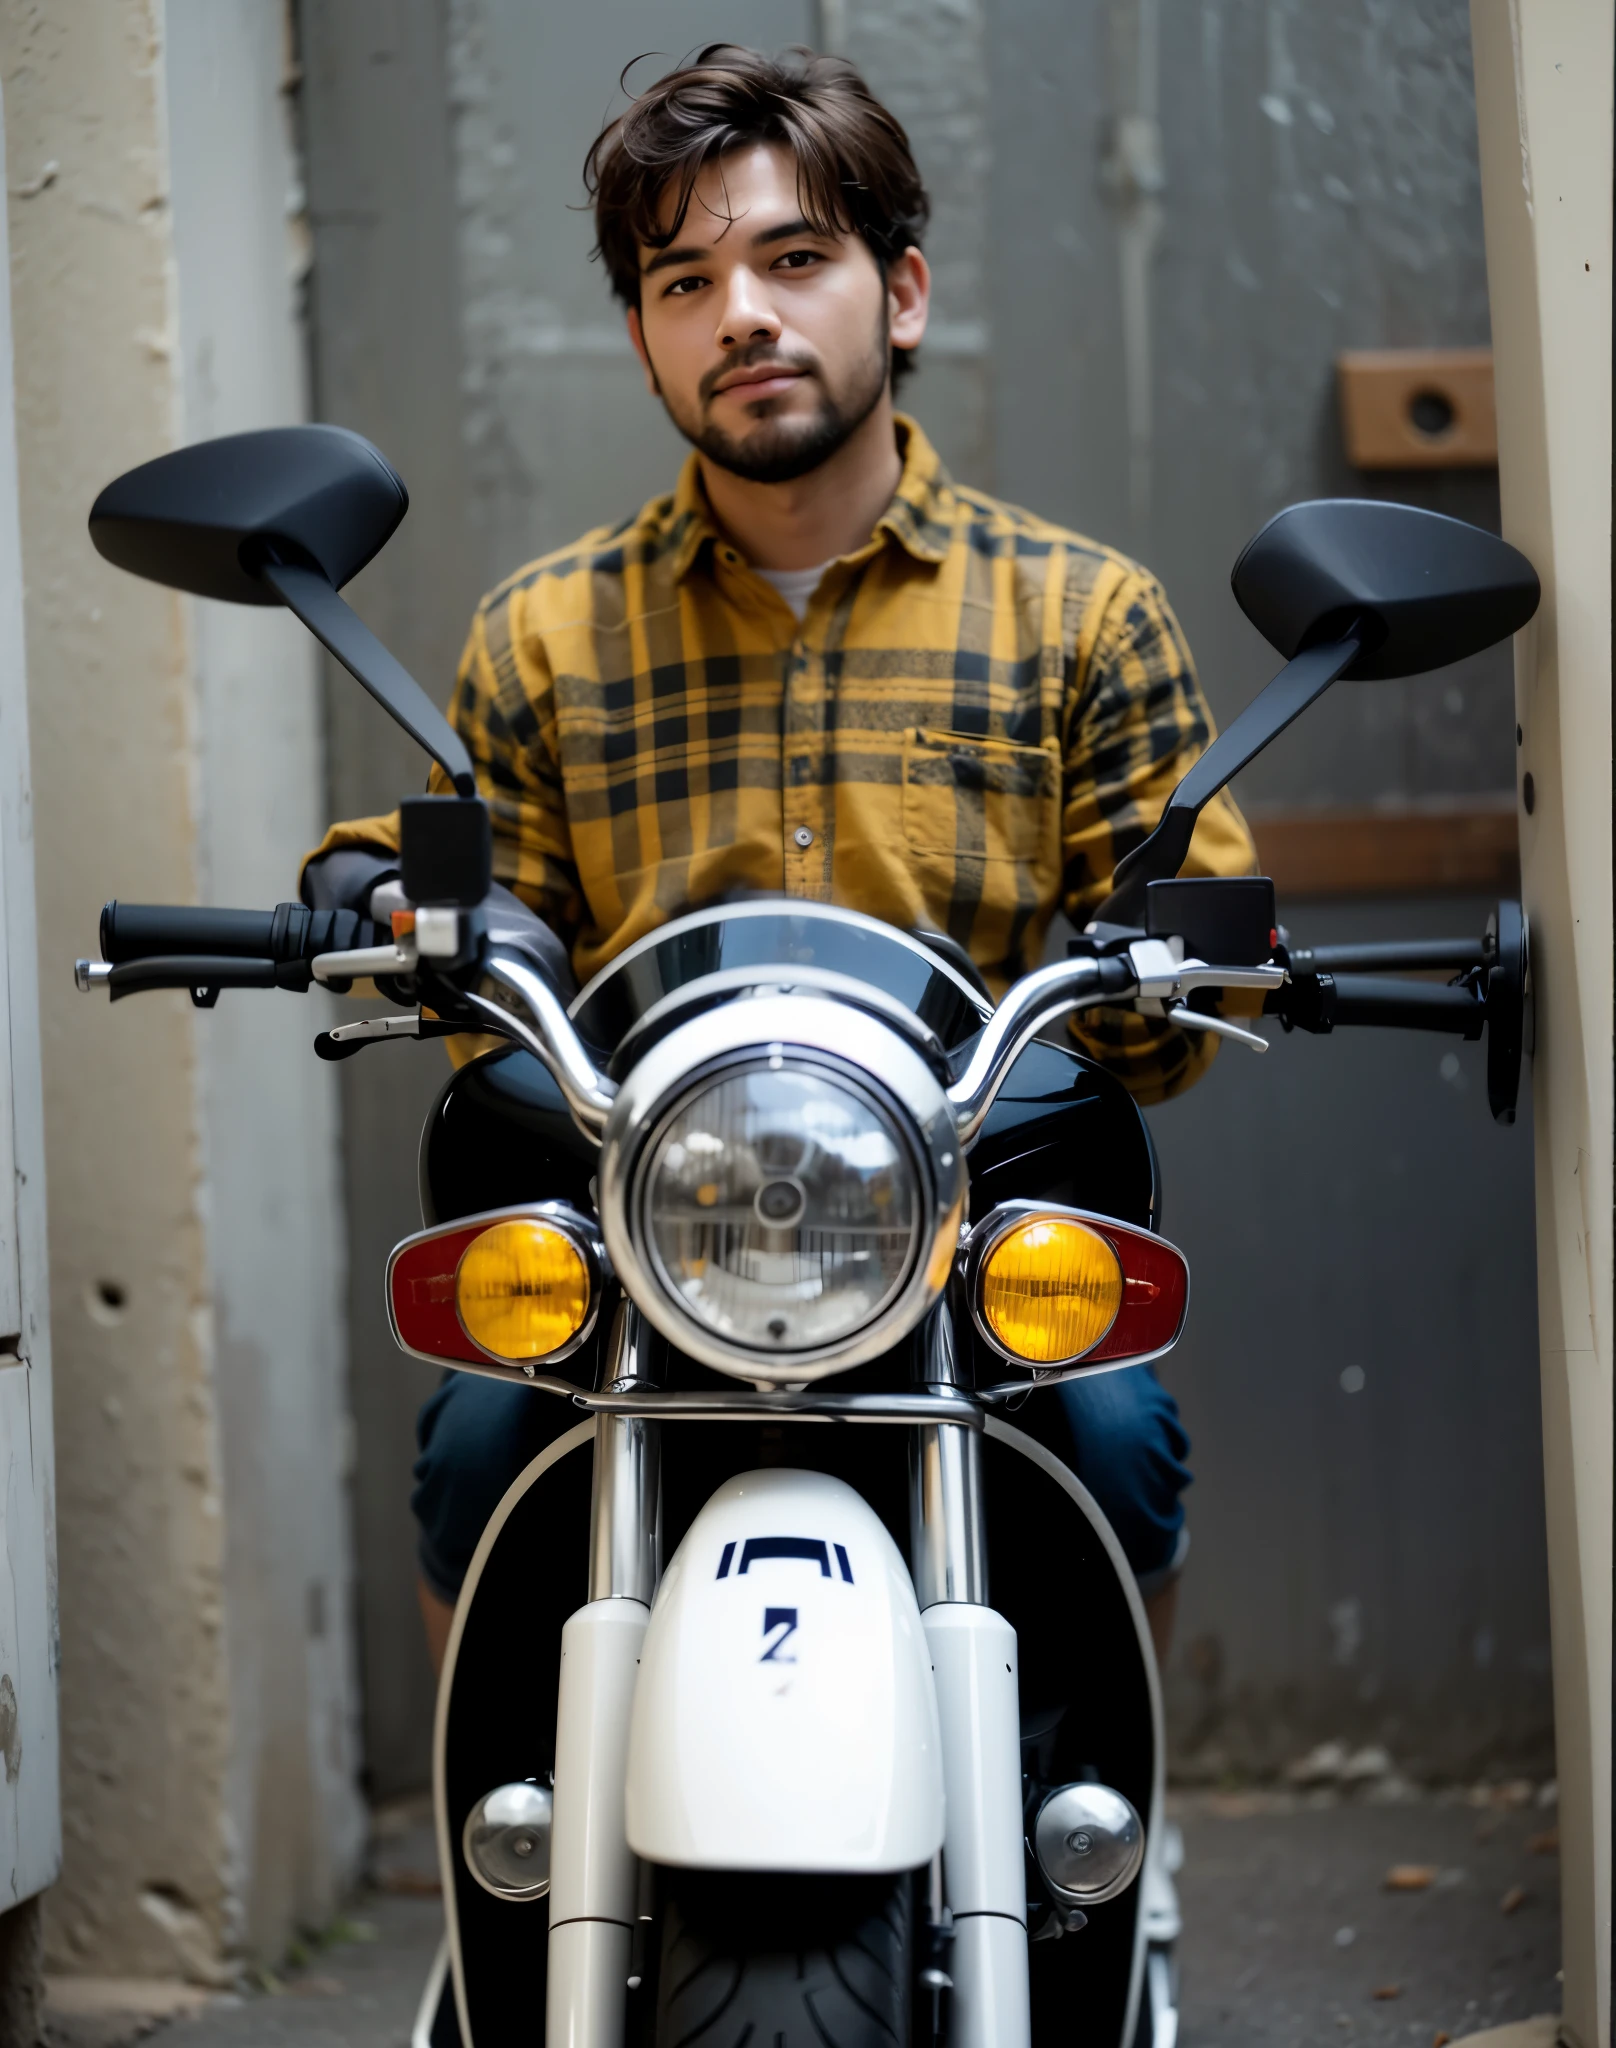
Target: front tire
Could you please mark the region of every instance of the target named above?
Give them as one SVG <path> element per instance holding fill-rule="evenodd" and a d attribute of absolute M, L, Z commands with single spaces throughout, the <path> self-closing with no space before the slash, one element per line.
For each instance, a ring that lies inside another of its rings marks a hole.
<path fill-rule="evenodd" d="M 666 1872 L 654 2048 L 909 2048 L 916 1937 L 915 1880 L 911 1874 L 875 1877 L 801 1877 L 682 1871 Z"/>

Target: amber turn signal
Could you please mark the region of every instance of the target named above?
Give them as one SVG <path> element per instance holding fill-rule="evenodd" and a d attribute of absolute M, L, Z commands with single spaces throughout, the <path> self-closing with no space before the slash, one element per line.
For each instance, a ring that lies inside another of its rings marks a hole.
<path fill-rule="evenodd" d="M 1055 1365 L 1081 1357 L 1101 1342 L 1115 1321 L 1124 1299 L 1123 1272 L 1115 1249 L 1105 1237 L 1074 1218 L 1043 1215 L 1011 1227 L 992 1246 L 982 1263 L 980 1282 L 981 1313 L 995 1339 L 1014 1357 L 1034 1365 Z"/>
<path fill-rule="evenodd" d="M 568 1343 L 584 1325 L 590 1306 L 590 1276 L 583 1253 L 568 1234 L 544 1222 L 524 1217 L 497 1224 L 477 1235 L 465 1249 L 455 1274 L 455 1303 L 461 1327 L 477 1346 L 496 1358 L 517 1362 L 542 1359 Z"/>

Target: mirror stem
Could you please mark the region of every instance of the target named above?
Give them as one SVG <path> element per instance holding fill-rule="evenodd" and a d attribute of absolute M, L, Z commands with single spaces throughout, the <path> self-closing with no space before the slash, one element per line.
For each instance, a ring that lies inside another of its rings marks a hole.
<path fill-rule="evenodd" d="M 462 740 L 418 683 L 376 637 L 318 570 L 302 565 L 269 560 L 257 572 L 286 605 L 408 734 L 443 768 L 461 797 L 475 796 L 476 786 L 471 759 Z"/>
<path fill-rule="evenodd" d="M 1361 627 L 1357 620 L 1346 636 L 1303 650 L 1286 665 L 1199 758 L 1174 789 L 1157 829 L 1117 865 L 1112 896 L 1093 914 L 1097 922 L 1134 926 L 1143 923 L 1148 882 L 1177 876 L 1187 856 L 1198 816 L 1209 800 L 1306 709 L 1351 665 L 1363 647 Z"/>

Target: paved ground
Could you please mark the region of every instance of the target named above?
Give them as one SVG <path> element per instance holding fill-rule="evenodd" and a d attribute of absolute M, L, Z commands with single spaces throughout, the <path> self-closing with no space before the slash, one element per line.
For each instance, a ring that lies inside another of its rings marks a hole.
<path fill-rule="evenodd" d="M 272 1987 L 213 2002 L 198 2014 L 156 2024 L 87 2017 L 63 2018 L 47 2008 L 47 2048 L 125 2048 L 137 2039 L 143 2048 L 407 2048 L 417 2006 L 443 1926 L 437 1899 L 368 1894 L 306 1965 L 286 1971 Z"/>
<path fill-rule="evenodd" d="M 1549 1844 L 1554 1815 L 1536 1806 L 1423 1799 L 1395 1805 L 1337 1801 L 1330 1795 L 1194 1794 L 1173 1802 L 1187 1845 L 1180 1886 L 1185 1915 L 1182 2048 L 1315 2048 L 1335 2042 L 1425 2048 L 1558 2007 L 1558 1866 Z M 375 1874 L 390 1889 L 369 1888 L 326 1941 L 266 1988 L 154 2026 L 113 2016 L 52 2018 L 50 2048 L 120 2048 L 140 2037 L 152 2048 L 404 2048 L 442 1926 L 427 1834 L 398 1832 L 377 1851 Z M 1387 1889 L 1387 1873 L 1400 1865 L 1417 1889 Z"/>
<path fill-rule="evenodd" d="M 1314 2048 L 1331 2041 L 1418 2048 L 1559 2009 L 1558 1863 L 1549 1849 L 1554 1814 L 1535 1807 L 1473 1807 L 1465 1804 L 1333 1805 L 1203 1795 L 1178 1801 L 1187 1850 L 1179 1887 L 1184 1911 L 1182 2048 Z M 1430 1880 L 1422 1890 L 1388 1890 L 1386 1876 L 1397 1865 Z"/>

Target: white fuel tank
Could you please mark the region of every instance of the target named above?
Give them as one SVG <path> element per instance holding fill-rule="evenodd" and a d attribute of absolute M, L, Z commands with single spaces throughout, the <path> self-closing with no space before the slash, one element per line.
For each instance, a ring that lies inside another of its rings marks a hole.
<path fill-rule="evenodd" d="M 939 1729 L 930 1655 L 907 1566 L 878 1517 L 850 1486 L 827 1475 L 779 1468 L 745 1474 L 727 1483 L 703 1507 L 664 1573 L 647 1628 L 630 1723 L 626 1794 L 626 1833 L 636 1855 L 659 1864 L 698 1868 L 861 1873 L 894 1872 L 925 1864 L 943 1842 L 944 1806 Z"/>

